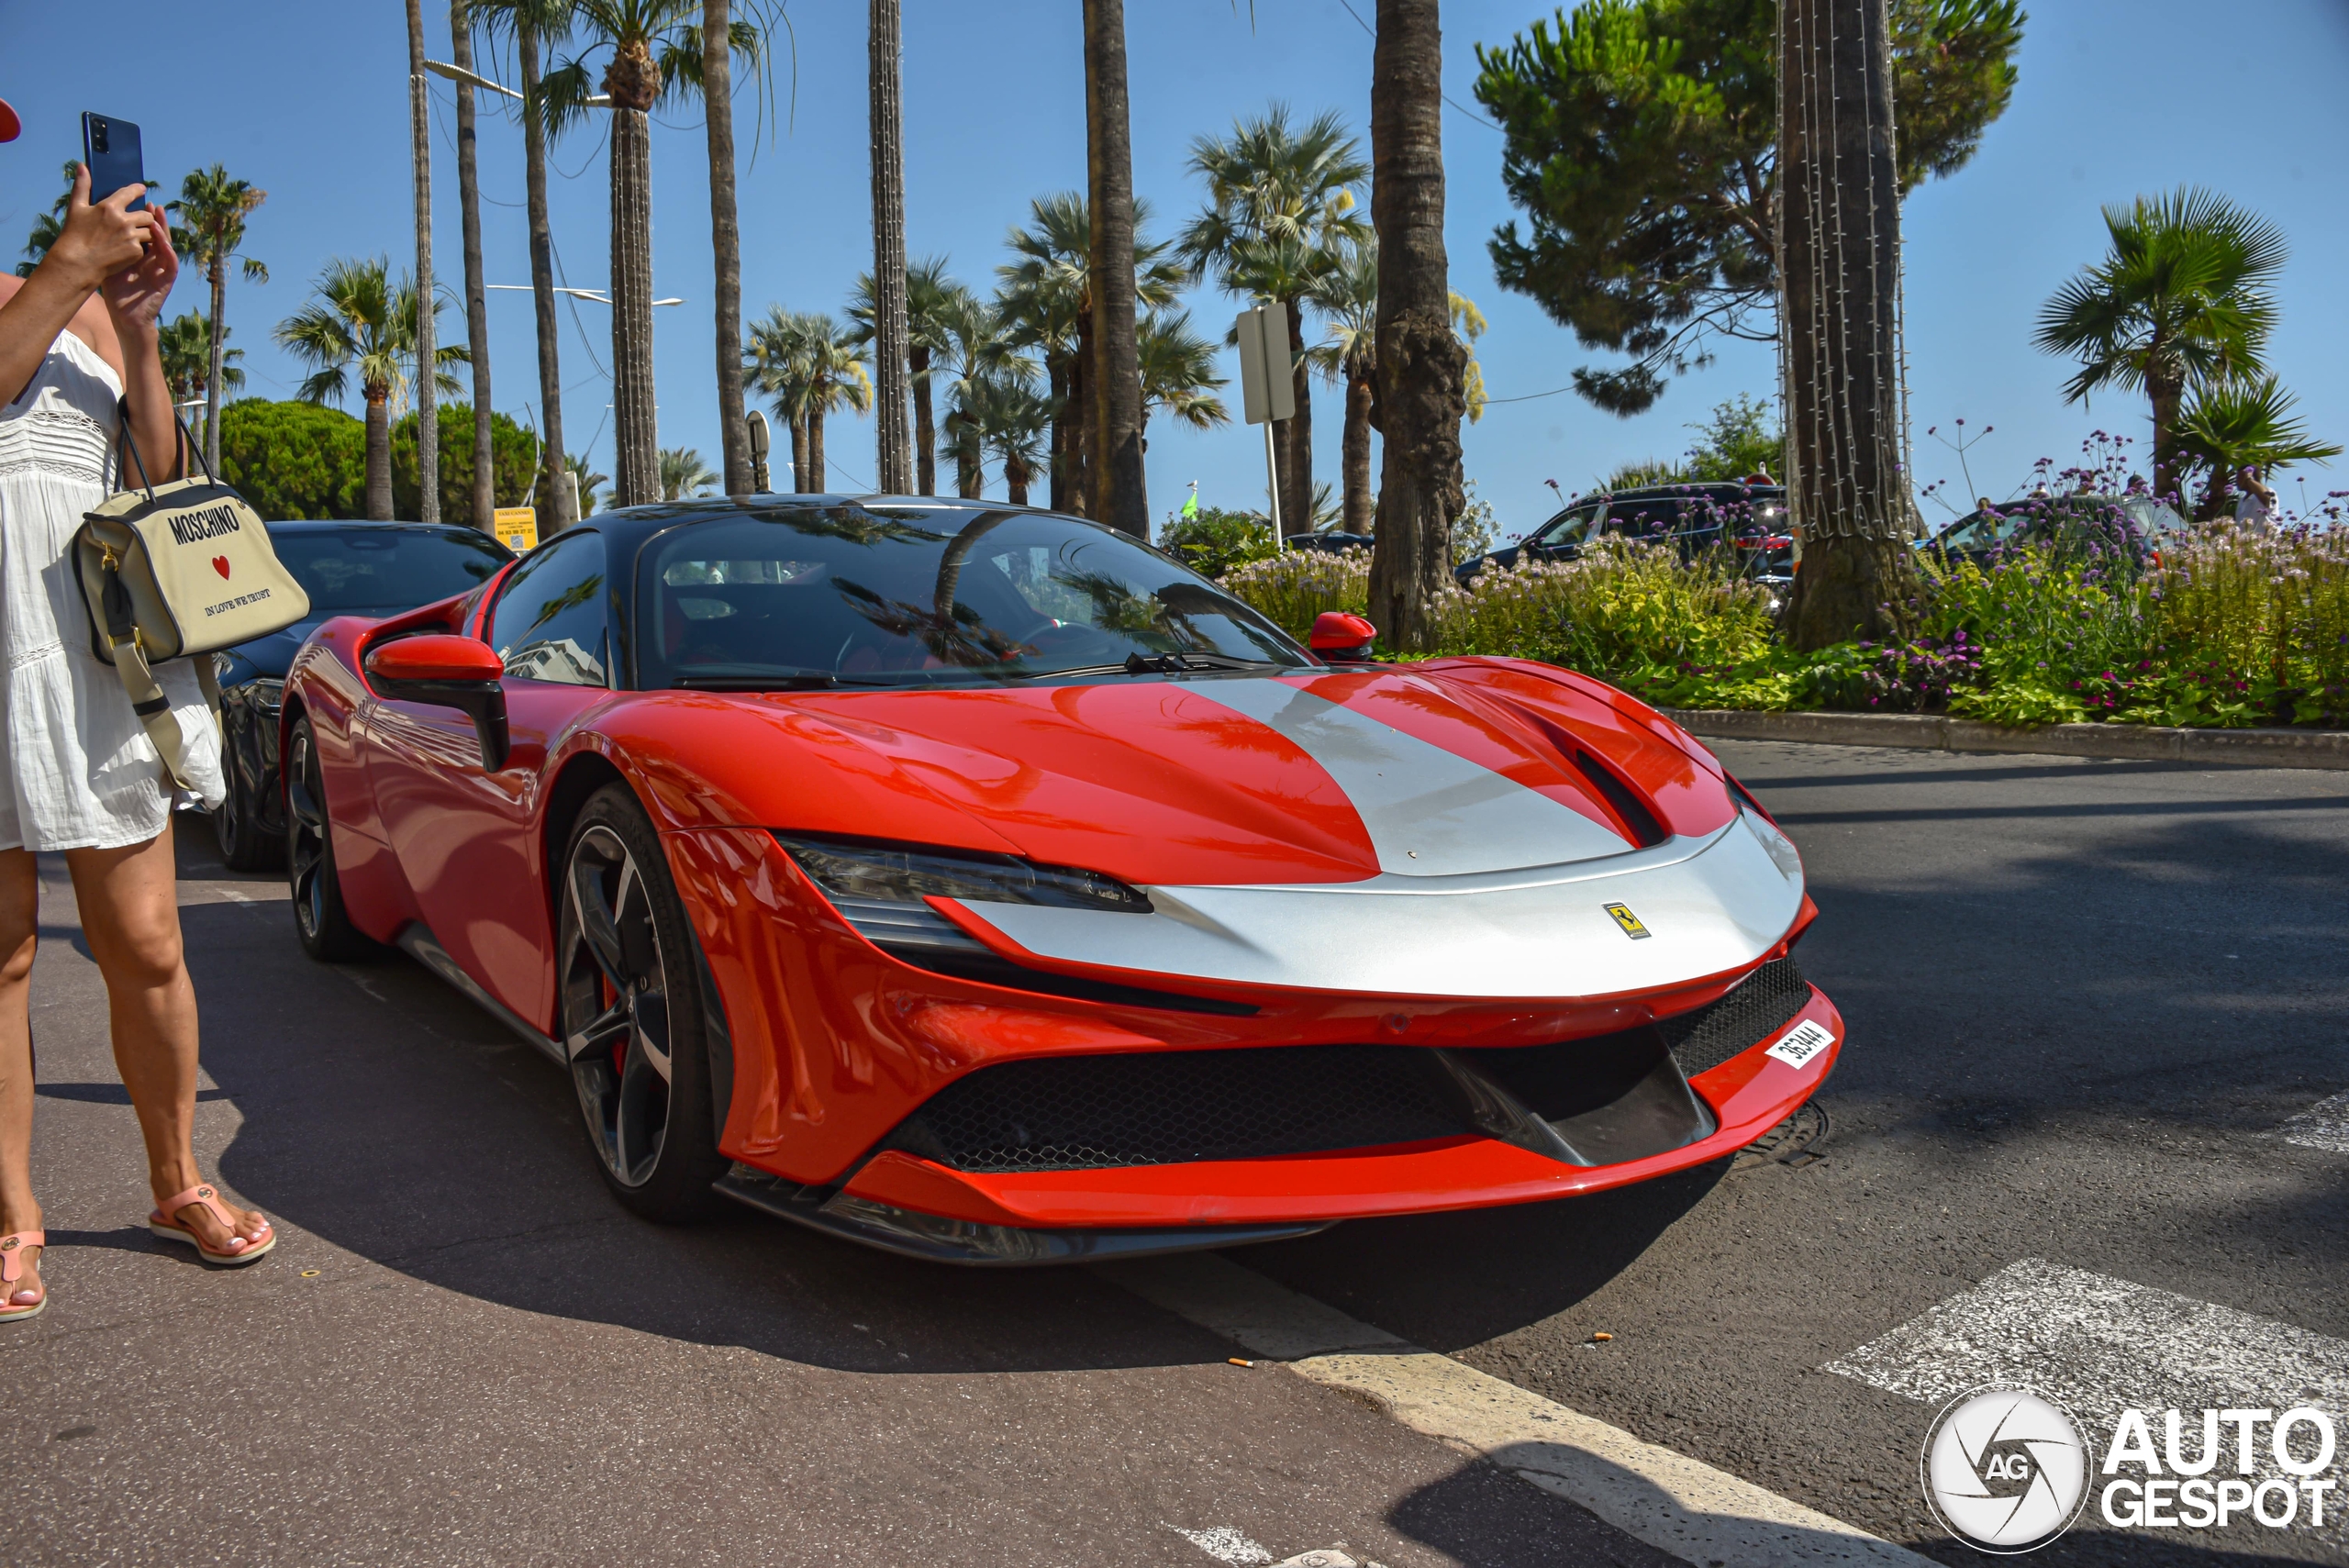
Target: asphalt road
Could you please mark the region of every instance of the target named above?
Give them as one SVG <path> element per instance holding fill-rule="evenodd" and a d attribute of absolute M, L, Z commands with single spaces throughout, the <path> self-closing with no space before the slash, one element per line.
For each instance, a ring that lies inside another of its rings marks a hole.
<path fill-rule="evenodd" d="M 1844 1010 L 1851 1040 L 1820 1100 L 1832 1126 L 1813 1163 L 1704 1172 L 1577 1203 L 1353 1226 L 1245 1254 L 1249 1264 L 1386 1329 L 1953 1563 L 1982 1560 L 1939 1532 L 1923 1507 L 1917 1458 L 1933 1407 L 1820 1369 L 2021 1261 L 2035 1259 L 2236 1310 L 2325 1337 L 2313 1359 L 2349 1380 L 2349 1151 L 2295 1146 L 2276 1129 L 2349 1084 L 2349 774 L 1724 741 L 1718 752 L 1772 809 L 1801 849 L 1821 917 L 1798 951 L 1805 970 Z M 2239 1524 L 2228 1532 L 2116 1532 L 2099 1524 L 2093 1506 L 2079 1528 L 2032 1562 L 2349 1562 L 2343 1540 Z M 2222 1335 L 2204 1383 L 2254 1407 L 2266 1333 Z M 2161 1368 L 2140 1366 L 2141 1399 L 2159 1410 Z"/>
<path fill-rule="evenodd" d="M 51 1311 L 0 1338 L 0 1560 L 9 1562 L 1206 1564 L 1239 1536 L 1281 1556 L 1339 1544 L 1390 1566 L 1663 1562 L 1586 1515 L 1297 1378 L 1226 1364 L 1231 1348 L 1085 1273 L 951 1273 L 872 1254 L 744 1212 L 685 1232 L 642 1226 L 605 1199 L 558 1074 L 411 963 L 324 969 L 300 958 L 279 884 L 223 872 L 199 823 L 183 836 L 184 912 L 207 1029 L 199 1152 L 284 1230 L 278 1256 L 246 1273 L 212 1273 L 150 1240 L 135 1129 L 106 1052 L 102 988 L 74 939 L 70 890 L 52 875 L 35 996 L 41 1085 L 37 1157 L 50 1209 Z M 1822 1099 L 1833 1125 L 1810 1163 L 1709 1169 L 1621 1194 L 1541 1207 L 1355 1226 L 1233 1257 L 1385 1328 L 1951 1562 L 1977 1560 L 1932 1525 L 1915 1480 L 1930 1404 L 1823 1367 L 2030 1262 L 2247 1313 L 2214 1358 L 2218 1378 L 2349 1340 L 2349 1154 L 2288 1143 L 2276 1129 L 2348 1086 L 2349 775 L 1729 743 L 1720 750 L 1803 847 L 1823 915 L 1800 956 L 1847 1013 L 1853 1040 Z M 2338 1540 L 2275 1530 L 2119 1535 L 2088 1521 L 2034 1562 L 2342 1561 Z"/>
<path fill-rule="evenodd" d="M 1081 1270 L 998 1273 L 942 1270 L 864 1251 L 745 1210 L 684 1231 L 644 1225 L 607 1199 L 580 1133 L 569 1085 L 555 1070 L 410 962 L 326 968 L 300 955 L 282 882 L 227 873 L 201 820 L 181 818 L 182 912 L 206 1025 L 198 1157 L 281 1227 L 276 1254 L 243 1271 L 212 1271 L 150 1237 L 139 1140 L 107 1049 L 103 986 L 83 951 L 61 863 L 44 865 L 43 951 L 36 968 L 37 1166 L 48 1215 L 50 1310 L 0 1337 L 0 1564 L 858 1564 L 1211 1568 L 1339 1546 L 1390 1567 L 1617 1564 L 1657 1568 L 1670 1561 L 1569 1505 L 1277 1369 L 1228 1365 L 1234 1347 Z"/>

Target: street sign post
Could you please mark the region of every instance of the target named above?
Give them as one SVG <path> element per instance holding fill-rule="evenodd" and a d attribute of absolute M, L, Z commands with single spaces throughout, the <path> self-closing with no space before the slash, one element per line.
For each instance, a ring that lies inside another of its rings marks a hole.
<path fill-rule="evenodd" d="M 533 506 L 496 507 L 493 513 L 495 536 L 510 550 L 519 554 L 533 549 L 538 541 L 537 515 Z"/>
<path fill-rule="evenodd" d="M 1269 516 L 1277 549 L 1285 549 L 1279 504 L 1277 464 L 1273 423 L 1293 417 L 1296 412 L 1286 305 L 1260 305 L 1240 313 L 1234 327 L 1241 356 L 1244 421 L 1264 426 L 1268 479 Z"/>

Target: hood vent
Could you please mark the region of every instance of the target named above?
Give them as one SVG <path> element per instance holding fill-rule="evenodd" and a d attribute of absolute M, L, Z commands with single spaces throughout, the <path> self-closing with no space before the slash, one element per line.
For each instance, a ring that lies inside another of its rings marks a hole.
<path fill-rule="evenodd" d="M 1572 762 L 1613 809 L 1637 849 L 1647 849 L 1664 843 L 1670 836 L 1644 798 L 1606 763 L 1589 752 L 1575 746 L 1567 751 Z"/>

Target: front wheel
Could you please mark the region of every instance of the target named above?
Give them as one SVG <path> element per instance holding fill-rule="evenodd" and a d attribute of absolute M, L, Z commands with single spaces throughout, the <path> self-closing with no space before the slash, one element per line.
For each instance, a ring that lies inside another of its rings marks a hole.
<path fill-rule="evenodd" d="M 718 1151 L 708 1051 L 692 936 L 654 828 L 627 785 L 615 783 L 593 796 L 581 813 L 565 856 L 558 922 L 559 1022 L 588 1140 L 614 1195 L 634 1211 L 658 1222 L 696 1218 L 712 1205 L 711 1184 L 728 1165 Z"/>
<path fill-rule="evenodd" d="M 228 795 L 222 804 L 209 815 L 223 863 L 234 871 L 257 871 L 272 869 L 277 865 L 284 846 L 261 831 L 259 803 L 244 783 L 234 734 L 228 735 L 223 758 Z"/>
<path fill-rule="evenodd" d="M 285 759 L 288 877 L 298 937 L 306 954 L 319 962 L 358 962 L 381 956 L 385 950 L 352 925 L 343 902 L 336 866 L 326 795 L 314 733 L 306 717 L 293 726 Z"/>

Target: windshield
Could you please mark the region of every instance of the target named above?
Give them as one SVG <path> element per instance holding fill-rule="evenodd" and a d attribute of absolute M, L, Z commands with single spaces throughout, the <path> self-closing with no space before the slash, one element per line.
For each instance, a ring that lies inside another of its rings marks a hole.
<path fill-rule="evenodd" d="M 494 575 L 512 556 L 495 541 L 470 530 L 441 532 L 421 529 L 354 527 L 349 529 L 273 532 L 271 541 L 279 559 L 308 595 L 313 617 L 358 611 L 393 611 L 417 607 L 472 589 Z"/>
<path fill-rule="evenodd" d="M 778 512 L 675 528 L 653 538 L 639 560 L 638 674 L 643 689 L 794 679 L 889 686 L 1032 677 L 1148 661 L 1171 655 L 1304 668 L 1313 662 L 1271 622 L 1212 584 L 1150 550 L 1090 522 L 1035 512 L 845 506 Z"/>

